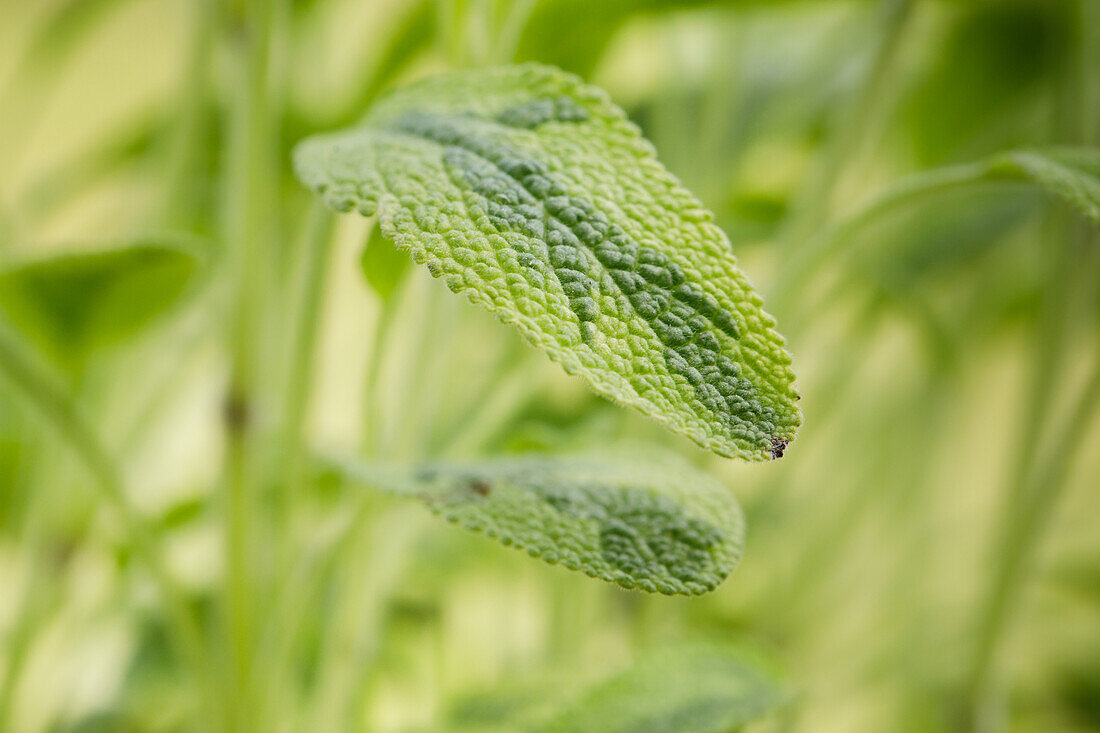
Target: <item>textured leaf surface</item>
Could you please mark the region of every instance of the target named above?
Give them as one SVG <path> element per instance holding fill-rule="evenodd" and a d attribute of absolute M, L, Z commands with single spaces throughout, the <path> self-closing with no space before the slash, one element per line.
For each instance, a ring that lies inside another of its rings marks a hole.
<path fill-rule="evenodd" d="M 449 286 L 518 327 L 531 343 L 545 350 L 569 372 L 583 375 L 598 393 L 638 409 L 719 454 L 761 460 L 780 457 L 801 422 L 790 359 L 761 300 L 738 269 L 728 241 L 697 199 L 659 164 L 652 148 L 604 93 L 554 69 L 529 65 L 439 76 L 407 87 L 382 100 L 358 129 L 306 140 L 295 152 L 297 175 L 335 208 L 379 215 L 383 232 Z"/>
<path fill-rule="evenodd" d="M 774 679 L 734 650 L 717 645 L 677 647 L 645 655 L 625 672 L 598 686 L 539 733 L 577 733 L 581 731 L 668 733 L 727 733 L 760 717 L 784 703 L 788 698 Z"/>
<path fill-rule="evenodd" d="M 465 528 L 478 531 L 539 558 L 629 588 L 669 594 L 699 594 L 712 590 L 732 571 L 743 551 L 744 520 L 738 503 L 725 487 L 680 459 L 607 461 L 587 458 L 554 459 L 538 456 L 462 465 L 444 464 L 413 468 L 384 467 L 341 459 L 333 465 L 346 476 L 376 489 L 420 498 L 434 511 Z"/>
<path fill-rule="evenodd" d="M 109 249 L 51 254 L 0 266 L 0 308 L 6 317 L 53 357 L 65 361 L 79 358 L 93 348 L 122 340 L 138 331 L 178 302 L 200 271 L 201 261 L 193 247 L 185 242 L 137 242 Z"/>

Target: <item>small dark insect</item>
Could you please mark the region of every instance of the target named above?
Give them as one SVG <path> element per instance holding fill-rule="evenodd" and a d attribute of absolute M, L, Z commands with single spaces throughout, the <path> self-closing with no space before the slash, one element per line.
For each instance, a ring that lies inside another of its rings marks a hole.
<path fill-rule="evenodd" d="M 788 444 L 787 440 L 779 438 L 772 438 L 771 447 L 769 452 L 773 460 L 783 457 L 785 449 Z"/>
<path fill-rule="evenodd" d="M 469 484 L 470 489 L 475 493 L 481 496 L 488 496 L 491 490 L 491 486 L 486 481 L 479 479 L 472 479 Z"/>

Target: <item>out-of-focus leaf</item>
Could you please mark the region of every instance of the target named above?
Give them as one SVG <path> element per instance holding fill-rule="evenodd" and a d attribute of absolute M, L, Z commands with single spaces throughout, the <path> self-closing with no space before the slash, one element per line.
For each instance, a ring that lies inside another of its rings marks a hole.
<path fill-rule="evenodd" d="M 148 729 L 126 713 L 113 711 L 100 711 L 83 718 L 74 723 L 60 726 L 55 729 L 58 733 L 145 733 Z"/>
<path fill-rule="evenodd" d="M 133 335 L 179 303 L 200 274 L 202 263 L 198 248 L 188 242 L 166 239 L 142 242 L 109 249 L 60 253 L 14 262 L 0 267 L 0 311 L 51 357 L 65 363 L 78 362 L 96 348 L 120 342 Z"/>
<path fill-rule="evenodd" d="M 407 254 L 398 250 L 391 241 L 387 240 L 382 234 L 377 222 L 373 227 L 361 257 L 360 264 L 365 279 L 382 300 L 389 300 L 409 270 L 412 262 Z"/>
<path fill-rule="evenodd" d="M 1072 34 L 1065 17 L 1065 3 L 1027 0 L 1011 0 L 999 2 L 957 3 L 959 17 L 942 40 L 936 38 L 930 57 L 934 62 L 901 108 L 915 150 L 922 163 L 936 165 L 964 156 L 972 158 L 1033 139 L 1037 95 L 1041 96 L 1059 69 Z"/>
<path fill-rule="evenodd" d="M 465 695 L 449 704 L 446 733 L 507 733 L 512 731 L 528 729 L 533 721 L 548 720 L 561 708 L 562 702 L 572 696 L 576 677 L 562 679 L 562 675 L 547 675 L 537 679 L 510 680 L 491 689 Z"/>
<path fill-rule="evenodd" d="M 142 119 L 130 124 L 108 139 L 98 142 L 91 148 L 47 171 L 34 182 L 26 193 L 24 205 L 37 217 L 47 217 L 55 212 L 56 208 L 122 169 L 139 161 L 148 156 L 167 129 L 167 121 L 164 115 Z"/>
<path fill-rule="evenodd" d="M 765 2 L 758 0 L 598 0 L 538 0 L 522 32 L 515 61 L 535 61 L 551 64 L 586 77 L 593 69 L 616 32 L 630 19 L 639 15 L 671 12 L 706 7 L 731 7 L 766 6 L 794 0 L 772 0 Z"/>
<path fill-rule="evenodd" d="M 576 733 L 583 731 L 670 733 L 728 733 L 767 714 L 785 703 L 789 698 L 771 674 L 763 671 L 743 654 L 722 645 L 691 645 L 647 654 L 624 672 L 599 685 L 548 725 L 539 729 L 539 733 Z"/>
<path fill-rule="evenodd" d="M 113 8 L 129 0 L 100 0 L 96 2 L 87 2 L 83 0 L 64 0 L 54 5 L 37 31 L 32 43 L 26 51 L 26 56 L 23 63 L 29 68 L 45 63 L 60 67 L 69 57 L 72 52 L 107 15 Z"/>
<path fill-rule="evenodd" d="M 744 519 L 737 501 L 723 485 L 672 455 L 658 461 L 651 455 L 625 455 L 613 460 L 581 457 L 553 459 L 537 455 L 481 463 L 428 465 L 418 468 L 378 466 L 348 459 L 333 460 L 331 465 L 349 479 L 385 491 L 420 498 L 433 511 L 469 530 L 482 532 L 508 546 L 514 546 L 549 563 L 561 565 L 627 588 L 667 594 L 701 594 L 714 589 L 738 563 L 743 549 Z"/>
<path fill-rule="evenodd" d="M 1063 148 L 1006 151 L 976 162 L 924 171 L 902 179 L 886 187 L 868 204 L 854 214 L 822 232 L 805 254 L 785 269 L 776 288 L 781 298 L 789 298 L 825 262 L 835 259 L 847 250 L 857 250 L 861 238 L 857 235 L 889 216 L 897 216 L 929 198 L 949 194 L 958 195 L 992 183 L 1027 184 L 1069 205 L 1094 224 L 1100 224 L 1100 150 L 1089 148 Z"/>
<path fill-rule="evenodd" d="M 1012 151 L 995 157 L 990 162 L 989 178 L 1021 179 L 1032 182 L 1048 193 L 1061 199 L 1075 208 L 1094 223 L 1100 225 L 1100 149 L 1072 148 L 1045 149 Z"/>
<path fill-rule="evenodd" d="M 1054 675 L 1056 686 L 1056 693 L 1071 717 L 1080 725 L 1082 730 L 1094 730 L 1100 728 L 1100 661 L 1100 646 L 1093 642 L 1091 650 L 1087 648 L 1080 658 L 1062 662 L 1062 669 Z"/>
<path fill-rule="evenodd" d="M 855 265 L 883 287 L 893 290 L 910 288 L 927 277 L 941 274 L 949 277 L 965 271 L 1031 215 L 1041 210 L 1042 198 L 1033 189 L 1007 190 L 1000 187 L 976 187 L 972 190 L 956 191 L 906 207 L 868 227 L 857 236 L 868 244 Z"/>
<path fill-rule="evenodd" d="M 720 455 L 763 461 L 781 457 L 801 421 L 790 358 L 761 299 L 738 268 L 728 240 L 699 201 L 659 164 L 651 147 L 601 91 L 557 70 L 532 64 L 442 75 L 405 87 L 378 103 L 360 128 L 308 139 L 295 150 L 297 175 L 333 208 L 379 214 L 383 233 L 456 291 L 517 327 L 532 345 L 544 350 L 569 373 L 581 374 L 598 393 L 637 409 Z"/>

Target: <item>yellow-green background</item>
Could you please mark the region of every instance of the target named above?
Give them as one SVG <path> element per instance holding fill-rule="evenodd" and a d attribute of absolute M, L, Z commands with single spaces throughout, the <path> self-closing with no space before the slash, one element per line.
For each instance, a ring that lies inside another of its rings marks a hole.
<path fill-rule="evenodd" d="M 197 681 L 171 650 L 162 599 L 81 464 L 7 381 L 0 381 L 0 731 L 209 730 L 252 723 L 265 730 L 447 731 L 477 700 L 524 703 L 498 730 L 520 730 L 546 707 L 627 664 L 641 649 L 678 640 L 732 640 L 774 660 L 797 697 L 793 706 L 752 726 L 757 731 L 1100 731 L 1100 420 L 1095 408 L 1068 424 L 1100 360 L 1100 237 L 1069 208 L 1023 185 L 960 188 L 896 208 L 846 236 L 842 248 L 790 289 L 782 281 L 826 227 L 853 215 L 899 178 L 1020 146 L 1096 144 L 1100 131 L 1100 4 L 1090 0 L 822 0 L 739 2 L 283 0 L 262 8 L 203 0 L 0 0 L 0 263 L 32 253 L 96 247 L 157 232 L 187 233 L 208 248 L 218 296 L 196 297 L 132 340 L 99 348 L 74 382 L 76 399 L 121 465 L 127 490 L 201 622 L 211 678 Z M 242 129 L 264 134 L 241 165 L 253 172 L 256 279 L 262 281 L 253 452 L 262 464 L 280 449 L 279 399 L 298 252 L 310 199 L 289 173 L 289 148 L 304 135 L 351 122 L 385 86 L 450 66 L 506 62 L 516 58 L 560 64 L 606 89 L 653 141 L 663 162 L 713 210 L 789 341 L 803 396 L 804 428 L 782 461 L 756 466 L 716 458 L 597 397 L 422 272 L 411 272 L 389 305 L 386 338 L 376 339 L 382 301 L 362 278 L 359 256 L 373 223 L 349 215 L 335 220 L 304 430 L 305 445 L 324 450 L 372 449 L 388 459 L 596 447 L 626 439 L 660 441 L 720 476 L 745 507 L 750 531 L 743 563 L 715 593 L 701 598 L 648 597 L 551 567 L 447 525 L 418 507 L 308 480 L 281 492 L 279 470 L 256 482 L 248 545 L 252 640 L 248 695 L 233 690 L 232 626 L 226 618 L 223 394 L 230 379 L 236 279 L 216 277 L 236 245 Z M 1005 559 L 1005 520 L 1020 496 L 1057 495 L 1013 579 L 980 695 L 970 689 L 989 597 Z M 246 66 L 257 16 L 269 27 L 267 69 L 250 79 Z M 285 625 L 271 597 L 290 577 L 292 608 Z M 371 394 L 365 374 L 380 343 L 386 350 Z M 264 114 L 256 128 L 241 114 L 255 102 Z"/>

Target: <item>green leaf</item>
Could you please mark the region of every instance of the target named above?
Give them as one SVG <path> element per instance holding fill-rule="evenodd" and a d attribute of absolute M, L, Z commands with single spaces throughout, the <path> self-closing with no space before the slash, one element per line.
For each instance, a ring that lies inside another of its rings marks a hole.
<path fill-rule="evenodd" d="M 885 187 L 867 204 L 850 216 L 821 231 L 802 256 L 785 267 L 774 289 L 781 302 L 786 302 L 805 285 L 822 266 L 858 250 L 863 237 L 857 236 L 870 225 L 892 215 L 909 210 L 931 198 L 975 192 L 992 184 L 1027 184 L 1070 205 L 1092 223 L 1100 225 L 1100 149 L 1063 147 L 1010 150 L 974 162 L 922 171 L 896 181 Z"/>
<path fill-rule="evenodd" d="M 950 22 L 941 33 L 933 24 L 924 43 L 935 49 L 926 68 L 920 71 L 912 90 L 899 106 L 909 143 L 923 165 L 940 165 L 962 158 L 976 158 L 1036 137 L 1034 120 L 1049 102 L 1049 90 L 1071 59 L 1075 32 L 1065 3 L 1029 2 L 976 3 L 948 5 L 942 19 Z"/>
<path fill-rule="evenodd" d="M 540 729 L 540 733 L 573 733 L 579 731 L 670 733 L 728 733 L 783 705 L 789 698 L 772 676 L 764 672 L 744 654 L 725 646 L 708 644 L 666 649 L 645 655 L 626 671 L 599 685 L 548 725 Z"/>
<path fill-rule="evenodd" d="M 382 100 L 358 129 L 308 139 L 295 150 L 297 175 L 337 210 L 356 208 L 365 215 L 379 214 L 383 233 L 451 287 L 518 328 L 531 344 L 543 349 L 569 373 L 581 374 L 599 394 L 636 408 L 721 455 L 763 460 L 780 457 L 801 423 L 791 361 L 760 298 L 736 264 L 728 239 L 711 221 L 711 214 L 657 162 L 653 149 L 603 92 L 553 68 L 526 65 L 443 75 L 403 88 Z"/>
<path fill-rule="evenodd" d="M 94 349 L 122 341 L 138 332 L 178 303 L 199 274 L 201 264 L 197 249 L 187 242 L 167 240 L 140 242 L 109 249 L 58 253 L 30 258 L 0 266 L 0 312 L 30 338 L 52 358 L 64 363 L 78 362 Z"/>
<path fill-rule="evenodd" d="M 422 499 L 431 510 L 467 529 L 478 531 L 539 558 L 627 588 L 667 594 L 701 594 L 714 589 L 733 569 L 743 552 L 744 520 L 738 503 L 725 487 L 680 459 L 654 460 L 651 456 L 631 455 L 612 461 L 587 457 L 555 458 L 529 456 L 470 464 L 438 464 L 415 468 L 380 466 L 347 459 L 334 460 L 332 466 L 347 478 L 379 490 Z"/>
<path fill-rule="evenodd" d="M 1100 224 L 1100 150 L 1084 148 L 1055 148 L 1011 151 L 991 158 L 988 175 L 992 179 L 1005 178 L 1017 178 L 1029 181 L 1037 185 L 1046 192 L 1067 202 L 1095 224 Z"/>

